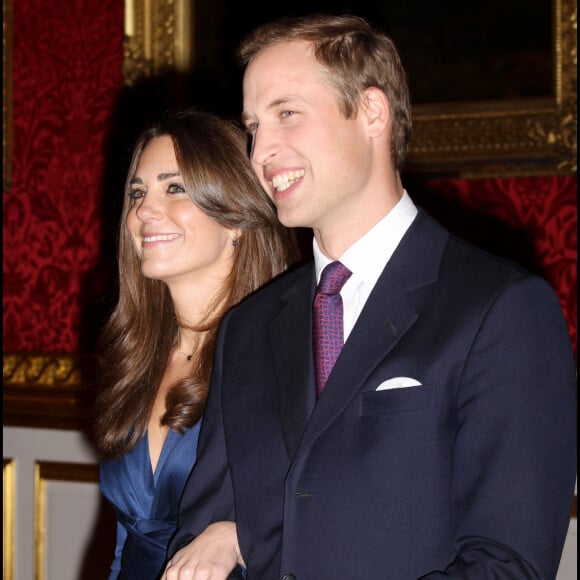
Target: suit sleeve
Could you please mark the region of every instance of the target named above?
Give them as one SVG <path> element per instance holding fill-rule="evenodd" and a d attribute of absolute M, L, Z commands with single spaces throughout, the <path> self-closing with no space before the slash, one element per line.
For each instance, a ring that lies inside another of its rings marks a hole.
<path fill-rule="evenodd" d="M 225 318 L 218 334 L 214 367 L 206 408 L 203 417 L 198 444 L 197 460 L 186 484 L 180 503 L 177 531 L 170 543 L 168 550 L 168 559 L 177 551 L 196 537 L 212 522 L 221 521 L 235 521 L 234 497 L 228 463 L 221 409 L 221 355 L 224 331 L 227 324 Z"/>
<path fill-rule="evenodd" d="M 453 534 L 456 556 L 446 569 L 426 574 L 423 579 L 445 578 L 467 580 L 479 580 L 495 578 L 555 578 L 570 519 L 576 468 L 576 370 L 568 332 L 557 298 L 547 283 L 538 278 L 526 277 L 512 282 L 498 295 L 484 316 L 464 367 L 458 393 L 457 407 L 460 419 L 453 456 L 452 483 Z"/>

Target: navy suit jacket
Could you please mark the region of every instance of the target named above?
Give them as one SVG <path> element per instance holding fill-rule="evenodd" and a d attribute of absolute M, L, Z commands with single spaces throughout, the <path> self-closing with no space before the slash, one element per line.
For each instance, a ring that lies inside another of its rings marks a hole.
<path fill-rule="evenodd" d="M 316 285 L 312 263 L 277 279 L 232 310 L 220 327 L 213 377 L 199 444 L 198 459 L 182 498 L 179 528 L 170 548 L 171 554 L 215 520 L 235 519 L 241 551 L 248 568 L 248 579 L 349 580 L 440 578 L 554 578 L 569 523 L 576 469 L 576 371 L 567 328 L 556 296 L 545 281 L 454 237 L 421 210 L 381 275 L 339 357 L 320 400 L 315 403 L 311 340 L 311 306 Z M 377 386 L 392 377 L 411 377 L 421 386 L 376 391 Z"/>

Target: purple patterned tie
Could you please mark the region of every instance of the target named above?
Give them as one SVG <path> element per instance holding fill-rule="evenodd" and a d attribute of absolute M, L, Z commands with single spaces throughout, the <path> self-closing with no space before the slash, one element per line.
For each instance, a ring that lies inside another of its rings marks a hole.
<path fill-rule="evenodd" d="M 313 342 L 314 364 L 317 397 L 319 397 L 344 343 L 343 314 L 343 308 L 340 290 L 352 273 L 340 262 L 335 261 L 327 265 L 322 273 L 313 304 Z"/>

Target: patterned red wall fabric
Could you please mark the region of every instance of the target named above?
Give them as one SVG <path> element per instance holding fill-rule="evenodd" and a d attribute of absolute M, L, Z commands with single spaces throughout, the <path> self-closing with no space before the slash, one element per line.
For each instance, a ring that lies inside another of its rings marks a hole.
<path fill-rule="evenodd" d="M 103 177 L 107 157 L 116 154 L 109 139 L 112 123 L 128 123 L 127 116 L 112 120 L 122 81 L 123 2 L 119 0 L 61 0 L 57 1 L 19 0 L 13 4 L 13 105 L 14 149 L 13 188 L 3 196 L 3 351 L 49 352 L 83 352 L 82 333 L 98 334 L 92 315 L 98 302 L 109 292 L 115 274 L 110 256 L 107 267 L 103 267 L 103 239 L 113 238 L 116 219 L 109 214 L 105 201 Z M 413 197 L 452 230 L 497 253 L 515 259 L 546 277 L 557 291 L 576 349 L 577 284 L 576 271 L 577 177 L 549 177 L 436 181 L 406 185 Z M 108 199 L 120 193 L 107 191 Z"/>
<path fill-rule="evenodd" d="M 577 176 L 569 176 L 472 180 L 435 180 L 427 182 L 419 192 L 418 201 L 429 210 L 452 231 L 495 253 L 516 261 L 548 280 L 558 295 L 569 329 L 575 354 L 577 350 Z"/>
<path fill-rule="evenodd" d="M 102 194 L 103 149 L 114 101 L 122 81 L 124 3 L 119 0 L 58 0 L 13 1 L 13 187 L 3 196 L 3 330 L 3 351 L 74 352 L 78 346 L 87 272 L 94 269 L 98 259 L 102 221 L 99 210 Z"/>

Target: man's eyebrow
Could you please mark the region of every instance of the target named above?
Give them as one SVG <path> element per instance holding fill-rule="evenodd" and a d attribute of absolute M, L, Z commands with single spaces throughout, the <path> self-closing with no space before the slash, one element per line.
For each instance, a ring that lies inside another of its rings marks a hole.
<path fill-rule="evenodd" d="M 299 97 L 291 96 L 287 96 L 278 98 L 270 102 L 266 108 L 267 111 L 278 108 L 279 107 L 300 100 Z M 241 122 L 245 125 L 251 122 L 255 117 L 249 113 L 243 112 L 241 116 Z"/>
<path fill-rule="evenodd" d="M 297 100 L 297 98 L 292 96 L 286 96 L 288 97 L 283 97 L 276 99 L 269 104 L 268 108 L 271 109 L 278 107 Z"/>

